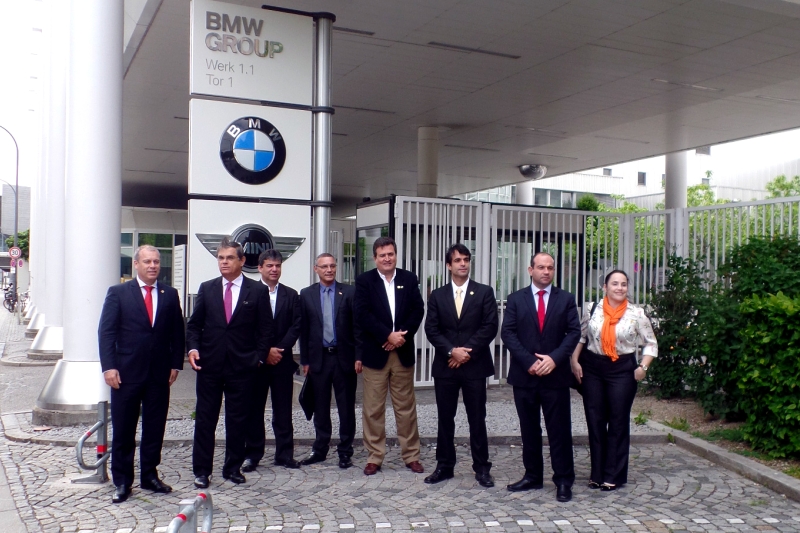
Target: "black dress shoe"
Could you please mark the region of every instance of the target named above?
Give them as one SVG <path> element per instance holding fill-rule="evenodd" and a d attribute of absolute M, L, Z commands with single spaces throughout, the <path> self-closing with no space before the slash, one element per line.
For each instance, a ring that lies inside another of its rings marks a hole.
<path fill-rule="evenodd" d="M 339 462 L 338 464 L 340 469 L 345 469 L 349 468 L 353 466 L 353 464 L 352 460 L 348 457 L 341 457 L 339 458 Z"/>
<path fill-rule="evenodd" d="M 507 485 L 507 490 L 513 492 L 517 492 L 542 489 L 543 487 L 543 482 L 536 482 L 532 479 L 524 476 L 521 480 L 515 483 Z"/>
<path fill-rule="evenodd" d="M 255 471 L 258 466 L 258 461 L 254 461 L 248 458 L 243 463 L 241 469 L 242 472 L 251 472 Z"/>
<path fill-rule="evenodd" d="M 475 478 L 481 486 L 488 488 L 494 487 L 495 485 L 493 477 L 487 472 L 475 473 Z"/>
<path fill-rule="evenodd" d="M 166 494 L 171 493 L 173 489 L 168 485 L 164 484 L 158 477 L 154 477 L 147 480 L 141 480 L 141 488 L 152 491 L 156 493 L 161 493 Z"/>
<path fill-rule="evenodd" d="M 208 488 L 209 486 L 209 477 L 208 475 L 204 475 L 200 474 L 202 475 L 197 475 L 194 480 L 194 483 L 195 487 L 200 488 Z"/>
<path fill-rule="evenodd" d="M 454 476 L 452 469 L 440 468 L 437 467 L 432 474 L 431 474 L 424 479 L 424 483 L 429 484 L 434 484 L 453 478 Z"/>
<path fill-rule="evenodd" d="M 232 482 L 236 484 L 241 484 L 246 482 L 245 476 L 239 471 L 234 471 L 227 473 L 223 473 L 223 478 Z"/>
<path fill-rule="evenodd" d="M 300 469 L 301 464 L 293 458 L 291 458 L 284 460 L 277 460 L 273 463 L 277 466 L 282 466 L 286 468 L 293 469 Z"/>
<path fill-rule="evenodd" d="M 111 501 L 114 503 L 121 503 L 127 500 L 131 494 L 132 490 L 130 486 L 119 485 L 115 487 L 115 491 Z"/>
<path fill-rule="evenodd" d="M 324 461 L 327 457 L 317 452 L 312 451 L 308 457 L 300 461 L 300 465 L 310 465 Z"/>
<path fill-rule="evenodd" d="M 557 492 L 556 497 L 557 501 L 562 502 L 569 502 L 572 498 L 572 493 L 571 486 L 565 485 L 557 485 Z"/>

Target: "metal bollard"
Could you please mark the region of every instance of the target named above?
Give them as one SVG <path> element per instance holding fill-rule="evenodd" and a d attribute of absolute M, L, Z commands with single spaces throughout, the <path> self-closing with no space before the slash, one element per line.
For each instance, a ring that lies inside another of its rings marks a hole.
<path fill-rule="evenodd" d="M 107 469 L 107 462 L 110 457 L 110 451 L 108 451 L 108 440 L 107 436 L 108 424 L 108 402 L 103 401 L 98 403 L 98 420 L 78 441 L 76 448 L 76 456 L 79 467 L 85 470 L 95 470 L 94 474 L 84 477 L 70 480 L 73 483 L 103 483 L 109 480 Z M 103 430 L 97 435 L 97 442 L 96 453 L 97 461 L 91 465 L 87 465 L 84 461 L 83 456 L 83 447 L 86 440 L 99 430 Z"/>
<path fill-rule="evenodd" d="M 167 533 L 176 533 L 183 531 L 194 533 L 198 531 L 197 526 L 197 517 L 198 511 L 202 510 L 203 514 L 203 520 L 200 532 L 207 533 L 211 531 L 213 519 L 213 505 L 211 495 L 206 493 L 201 492 L 196 496 L 194 500 L 182 500 L 179 504 L 179 512 L 169 525 L 167 529 Z"/>

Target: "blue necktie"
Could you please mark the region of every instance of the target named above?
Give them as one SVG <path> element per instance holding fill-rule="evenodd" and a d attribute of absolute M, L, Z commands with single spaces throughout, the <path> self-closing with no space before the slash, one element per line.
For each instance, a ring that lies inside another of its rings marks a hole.
<path fill-rule="evenodd" d="M 332 304 L 330 296 L 331 287 L 324 288 L 323 321 L 323 337 L 326 343 L 332 345 L 334 341 L 334 334 L 333 317 Z"/>

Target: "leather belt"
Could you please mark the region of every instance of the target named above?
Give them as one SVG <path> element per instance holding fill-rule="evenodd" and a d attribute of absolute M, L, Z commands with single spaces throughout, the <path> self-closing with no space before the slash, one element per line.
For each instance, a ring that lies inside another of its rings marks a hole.
<path fill-rule="evenodd" d="M 338 352 L 338 347 L 336 346 L 332 346 L 328 347 L 323 347 L 322 349 L 323 353 L 333 354 Z"/>

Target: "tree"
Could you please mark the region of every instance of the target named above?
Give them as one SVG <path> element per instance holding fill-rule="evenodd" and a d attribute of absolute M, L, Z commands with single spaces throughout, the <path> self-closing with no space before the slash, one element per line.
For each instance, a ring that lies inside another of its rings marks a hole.
<path fill-rule="evenodd" d="M 600 211 L 600 203 L 593 194 L 583 194 L 579 199 L 577 203 L 577 209 L 584 211 Z"/>
<path fill-rule="evenodd" d="M 773 198 L 795 196 L 800 196 L 800 176 L 796 176 L 790 180 L 784 175 L 780 175 L 766 184 L 766 188 L 769 193 L 769 198 Z"/>
<path fill-rule="evenodd" d="M 27 261 L 29 257 L 29 246 L 30 230 L 26 230 L 24 231 L 18 232 L 18 242 L 17 246 L 21 249 L 22 253 L 22 258 Z M 8 248 L 12 247 L 14 244 L 14 239 L 13 235 L 6 237 L 5 242 Z"/>

